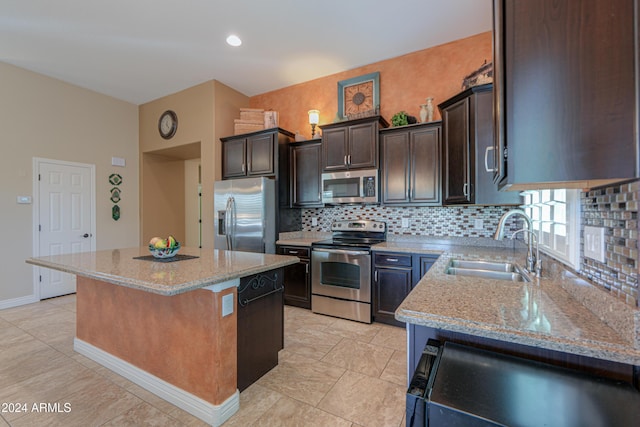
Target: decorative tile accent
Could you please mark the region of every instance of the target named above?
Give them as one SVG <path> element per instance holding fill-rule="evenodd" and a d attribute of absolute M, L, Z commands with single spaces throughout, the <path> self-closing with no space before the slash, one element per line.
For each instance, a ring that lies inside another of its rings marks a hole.
<path fill-rule="evenodd" d="M 582 262 L 581 275 L 589 279 L 597 285 L 633 306 L 638 308 L 638 202 L 640 198 L 640 181 L 635 181 L 630 183 L 620 184 L 604 188 L 594 189 L 581 194 L 582 217 L 581 222 L 581 253 L 584 254 L 584 226 L 605 227 L 606 254 L 604 263 L 582 256 Z"/>
<path fill-rule="evenodd" d="M 377 220 L 387 222 L 388 235 L 409 236 L 444 236 L 467 237 L 493 237 L 499 220 L 504 213 L 513 208 L 512 206 L 467 206 L 445 207 L 390 207 L 371 205 L 347 205 L 341 206 L 302 210 L 302 231 L 329 232 L 331 223 L 337 220 L 352 219 Z M 515 231 L 522 227 L 520 218 L 515 217 L 508 230 Z M 483 220 L 483 229 L 474 228 L 476 218 Z M 402 224 L 403 217 L 409 220 L 409 228 L 403 228 Z M 312 226 L 312 217 L 318 218 L 318 226 Z M 514 226 L 520 224 L 519 228 Z"/>

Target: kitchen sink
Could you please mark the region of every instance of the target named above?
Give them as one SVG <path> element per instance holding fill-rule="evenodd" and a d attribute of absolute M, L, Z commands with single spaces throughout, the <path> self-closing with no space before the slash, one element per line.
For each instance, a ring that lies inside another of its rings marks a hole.
<path fill-rule="evenodd" d="M 469 276 L 497 280 L 513 281 L 516 282 L 530 281 L 528 277 L 516 264 L 508 262 L 501 262 L 474 260 L 462 260 L 454 259 L 449 262 L 446 270 L 446 274 L 453 275 Z"/>

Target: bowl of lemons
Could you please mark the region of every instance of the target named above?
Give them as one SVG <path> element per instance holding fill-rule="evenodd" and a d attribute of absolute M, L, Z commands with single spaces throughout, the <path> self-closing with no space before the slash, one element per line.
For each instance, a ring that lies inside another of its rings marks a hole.
<path fill-rule="evenodd" d="M 158 237 L 154 237 L 150 240 L 149 245 L 149 249 L 153 257 L 160 259 L 169 258 L 174 257 L 178 252 L 181 246 L 179 242 L 172 236 L 169 236 L 165 239 Z"/>

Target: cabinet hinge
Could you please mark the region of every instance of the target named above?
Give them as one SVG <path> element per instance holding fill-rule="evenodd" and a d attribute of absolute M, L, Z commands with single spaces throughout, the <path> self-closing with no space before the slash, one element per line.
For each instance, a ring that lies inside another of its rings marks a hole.
<path fill-rule="evenodd" d="M 39 275 L 39 282 L 42 282 L 42 277 L 43 276 Z"/>
<path fill-rule="evenodd" d="M 38 181 L 41 181 L 41 176 L 42 175 L 38 174 Z"/>
<path fill-rule="evenodd" d="M 506 146 L 503 151 L 503 157 L 505 160 L 508 159 L 508 150 Z"/>
<path fill-rule="evenodd" d="M 41 225 L 38 226 L 38 231 L 41 232 Z"/>

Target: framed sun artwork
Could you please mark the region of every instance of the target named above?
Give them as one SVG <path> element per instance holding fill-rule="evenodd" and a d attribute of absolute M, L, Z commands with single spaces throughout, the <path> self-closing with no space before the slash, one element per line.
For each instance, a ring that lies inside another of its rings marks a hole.
<path fill-rule="evenodd" d="M 342 119 L 364 117 L 370 115 L 374 115 L 380 104 L 379 72 L 376 72 L 356 77 L 338 82 L 338 117 Z"/>

